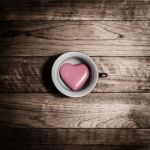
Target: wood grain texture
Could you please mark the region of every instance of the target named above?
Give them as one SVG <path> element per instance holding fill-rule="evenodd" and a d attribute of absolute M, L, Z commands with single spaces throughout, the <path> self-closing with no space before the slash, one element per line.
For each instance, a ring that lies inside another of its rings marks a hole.
<path fill-rule="evenodd" d="M 18 21 L 7 21 L 5 22 L 1 22 L 0 25 L 1 30 L 0 31 L 0 56 L 51 56 L 65 52 L 70 51 L 81 51 L 86 53 L 91 56 L 150 56 L 150 21 L 140 22 L 142 21 Z"/>
<path fill-rule="evenodd" d="M 17 1 L 11 0 L 2 0 L 0 3 L 0 19 L 3 20 L 149 20 L 150 18 L 150 1 L 148 0 L 112 0 L 114 1 L 106 0 L 83 0 L 71 0 L 73 1 L 67 0 L 63 0 L 59 1 L 55 0 L 48 1 L 50 0 L 28 0 L 24 1 L 18 0 Z"/>
<path fill-rule="evenodd" d="M 57 56 L 53 57 L 0 57 L 0 92 L 57 92 L 52 82 L 51 77 L 51 68 L 53 63 Z M 150 92 L 150 57 L 93 57 L 93 58 L 97 65 L 99 70 L 108 74 L 108 77 L 99 79 L 96 88 L 92 92 Z"/>
<path fill-rule="evenodd" d="M 0 93 L 0 127 L 19 127 L 54 128 L 133 128 L 150 129 L 150 93 L 93 93 L 82 98 L 73 98 L 71 99 L 58 94 L 32 93 L 26 94 L 28 93 L 8 93 Z"/>
<path fill-rule="evenodd" d="M 41 144 L 45 145 L 52 144 L 67 144 L 65 145 L 72 144 L 78 144 L 76 145 L 84 144 L 86 145 L 97 144 L 105 146 L 105 145 L 112 146 L 149 146 L 150 142 L 150 130 L 148 129 L 97 129 L 27 129 L 29 128 L 23 129 L 14 129 L 10 128 L 12 129 L 5 129 L 1 130 L 0 135 L 0 144 L 4 144 L 5 143 L 10 144 L 14 144 L 18 143 L 23 144 Z"/>
<path fill-rule="evenodd" d="M 0 148 L 14 150 L 46 149 L 55 150 L 95 150 L 99 149 L 106 150 L 150 150 L 150 144 L 150 56 L 150 0 L 66 0 L 1 0 L 0 3 L 0 99 Z M 108 77 L 100 79 L 96 87 L 92 93 L 82 98 L 72 99 L 65 97 L 55 90 L 50 77 L 51 67 L 57 55 L 69 51 L 80 51 L 92 56 L 98 67 L 103 72 L 108 73 Z"/>
<path fill-rule="evenodd" d="M 7 149 L 8 150 L 37 150 L 37 149 L 40 150 L 149 150 L 150 148 L 150 146 L 123 146 L 125 145 L 121 146 L 116 146 L 108 145 L 110 146 L 98 145 L 91 145 L 87 144 L 83 145 L 79 144 L 75 145 L 74 144 L 68 145 L 70 144 L 62 144 L 64 145 L 60 144 L 59 145 L 49 144 L 26 144 L 14 143 L 16 144 L 12 143 L 14 144 L 8 144 L 10 145 L 4 144 L 6 145 L 1 145 L 1 148 L 3 148 L 3 150 Z"/>

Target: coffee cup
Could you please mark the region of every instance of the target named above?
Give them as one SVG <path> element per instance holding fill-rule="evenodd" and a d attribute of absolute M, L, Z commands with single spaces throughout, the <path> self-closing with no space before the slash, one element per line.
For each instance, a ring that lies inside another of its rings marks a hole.
<path fill-rule="evenodd" d="M 105 75 L 100 73 L 102 71 L 98 70 L 98 69 L 95 63 L 92 58 L 85 54 L 81 52 L 66 52 L 58 57 L 53 64 L 51 72 L 52 80 L 56 88 L 63 94 L 69 97 L 81 97 L 86 95 L 90 93 L 95 87 L 98 81 L 99 75 L 101 74 L 102 76 Z M 76 87 L 72 84 L 79 84 L 79 82 L 83 81 L 82 79 L 84 79 L 84 82 L 85 82 L 80 89 L 76 90 L 73 90 L 73 87 Z M 82 74 L 81 78 L 80 75 L 80 74 Z M 70 82 L 70 86 L 69 88 L 69 84 Z M 77 82 L 78 80 L 78 83 L 75 83 Z M 62 73 L 61 71 L 62 69 Z M 64 75 L 64 79 L 63 77 Z M 71 87 L 72 85 L 72 89 Z"/>

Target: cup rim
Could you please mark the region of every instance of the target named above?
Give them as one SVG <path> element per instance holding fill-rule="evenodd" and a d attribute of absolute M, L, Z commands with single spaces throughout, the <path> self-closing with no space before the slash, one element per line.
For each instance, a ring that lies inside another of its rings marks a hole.
<path fill-rule="evenodd" d="M 97 83 L 98 79 L 98 74 L 99 72 L 95 63 L 92 58 L 85 54 L 81 52 L 67 52 L 65 53 L 64 53 L 57 58 L 54 63 L 52 67 L 51 73 L 52 79 L 53 82 L 58 91 L 59 91 L 64 95 L 68 96 L 69 97 L 80 97 L 84 96 L 88 94 L 93 90 Z M 87 87 L 82 89 L 83 90 L 75 91 L 71 91 L 66 89 L 59 83 L 58 78 L 58 73 L 59 75 L 58 71 L 61 64 L 67 59 L 71 58 L 72 57 L 77 57 L 81 59 L 85 62 L 86 62 L 88 66 L 89 66 L 91 70 L 91 74 L 94 76 L 91 82 Z"/>

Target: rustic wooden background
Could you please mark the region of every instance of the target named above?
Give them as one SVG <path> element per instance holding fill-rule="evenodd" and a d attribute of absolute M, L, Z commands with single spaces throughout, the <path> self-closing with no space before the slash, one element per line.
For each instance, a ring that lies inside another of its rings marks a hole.
<path fill-rule="evenodd" d="M 78 150 L 95 150 L 99 149 L 106 150 L 150 150 L 150 0 L 50 0 L 2 0 L 0 3 L 0 145 L 2 149 L 27 149 Z M 68 51 L 81 51 L 91 56 L 102 71 L 108 73 L 108 77 L 100 79 L 96 87 L 92 93 L 82 98 L 69 98 L 65 97 L 58 92 L 52 83 L 50 76 L 51 66 L 58 55 Z"/>

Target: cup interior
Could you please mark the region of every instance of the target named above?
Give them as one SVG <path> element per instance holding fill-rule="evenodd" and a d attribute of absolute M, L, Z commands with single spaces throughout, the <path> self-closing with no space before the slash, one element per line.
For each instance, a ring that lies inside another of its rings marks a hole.
<path fill-rule="evenodd" d="M 72 58 L 68 58 L 63 61 L 60 65 L 58 69 L 57 75 L 58 77 L 58 79 L 61 85 L 67 90 L 72 91 L 63 81 L 60 76 L 59 71 L 61 66 L 66 63 L 73 64 L 73 65 L 84 64 L 88 67 L 89 71 L 89 76 L 85 84 L 84 85 L 80 90 L 74 91 L 75 92 L 84 90 L 90 83 L 91 79 L 91 69 L 87 63 L 82 59 L 78 57 L 70 57 Z"/>

